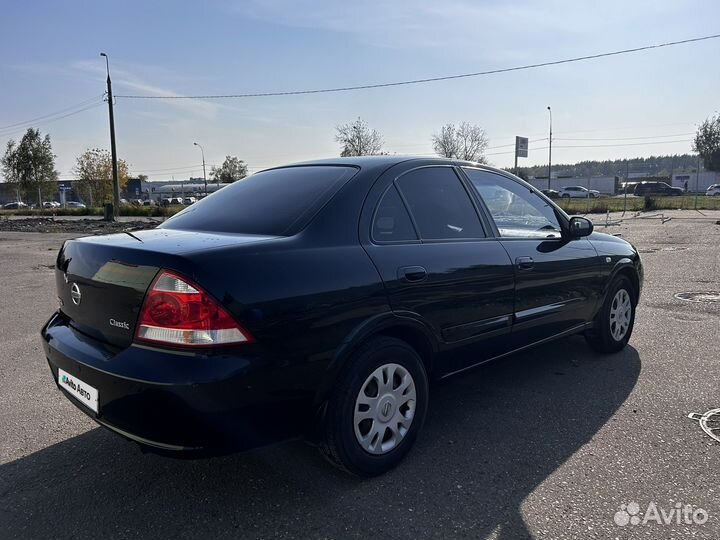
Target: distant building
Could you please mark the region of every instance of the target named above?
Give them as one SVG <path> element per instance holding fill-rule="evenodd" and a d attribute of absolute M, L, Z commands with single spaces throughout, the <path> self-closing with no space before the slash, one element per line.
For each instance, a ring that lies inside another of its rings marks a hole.
<path fill-rule="evenodd" d="M 163 197 L 171 197 L 202 196 L 205 192 L 205 181 L 201 178 L 192 178 L 187 181 L 172 180 L 168 181 L 160 181 L 142 180 L 138 178 L 130 178 L 125 188 L 120 195 L 124 199 L 139 199 L 146 200 L 151 199 L 157 202 Z M 68 201 L 89 202 L 84 200 L 76 190 L 77 180 L 73 179 L 58 180 L 58 190 L 48 199 L 60 202 Z M 11 184 L 0 182 L 0 205 L 18 200 L 18 192 Z M 208 180 L 207 185 L 207 194 L 212 193 L 230 184 L 223 183 L 217 184 Z M 30 204 L 37 203 L 36 199 L 31 196 L 29 200 L 23 202 Z"/>
<path fill-rule="evenodd" d="M 564 187 L 571 186 L 581 186 L 589 189 L 596 190 L 604 194 L 615 194 L 618 190 L 618 178 L 614 176 L 580 177 L 566 176 L 560 176 L 556 178 L 553 173 L 550 183 L 550 189 L 558 191 Z M 548 182 L 547 177 L 543 178 L 534 177 L 529 179 L 529 183 L 540 190 L 548 188 Z"/>
<path fill-rule="evenodd" d="M 678 187 L 685 189 L 686 183 L 688 192 L 696 192 L 704 193 L 710 185 L 720 183 L 720 172 L 710 171 L 703 171 L 698 175 L 696 171 L 673 174 L 672 183 L 673 187 Z"/>

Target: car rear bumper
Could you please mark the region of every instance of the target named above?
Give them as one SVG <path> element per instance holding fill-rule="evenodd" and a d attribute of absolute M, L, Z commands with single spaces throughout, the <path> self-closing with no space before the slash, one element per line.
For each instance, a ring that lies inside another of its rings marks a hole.
<path fill-rule="evenodd" d="M 120 350 L 75 330 L 59 312 L 51 318 L 42 330 L 43 346 L 54 380 L 58 384 L 58 368 L 98 390 L 98 413 L 78 401 L 58 385 L 69 400 L 94 420 L 113 431 L 150 449 L 187 455 L 225 452 L 255 447 L 302 434 L 311 418 L 311 397 L 287 390 L 287 377 L 293 377 L 292 373 L 286 374 L 259 356 L 219 353 L 174 351 L 135 345 Z"/>

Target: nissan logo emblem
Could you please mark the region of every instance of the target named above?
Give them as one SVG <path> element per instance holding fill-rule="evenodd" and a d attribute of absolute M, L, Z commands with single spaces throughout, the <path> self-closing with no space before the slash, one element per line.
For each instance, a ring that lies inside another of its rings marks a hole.
<path fill-rule="evenodd" d="M 73 283 L 71 287 L 70 294 L 71 299 L 74 305 L 79 305 L 81 301 L 81 293 L 79 287 L 76 283 Z"/>

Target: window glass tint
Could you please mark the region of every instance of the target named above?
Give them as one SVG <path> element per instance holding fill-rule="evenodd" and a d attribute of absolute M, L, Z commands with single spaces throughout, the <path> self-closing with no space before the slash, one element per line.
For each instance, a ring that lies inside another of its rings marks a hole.
<path fill-rule="evenodd" d="M 554 210 L 547 201 L 517 182 L 499 175 L 475 169 L 464 169 L 472 184 L 477 190 L 488 208 L 502 237 L 558 238 L 561 236 L 561 228 Z"/>
<path fill-rule="evenodd" d="M 417 236 L 409 215 L 394 185 L 392 185 L 385 194 L 377 208 L 374 218 L 373 223 L 372 235 L 374 240 L 379 242 L 388 241 L 398 241 L 417 240 Z"/>
<path fill-rule="evenodd" d="M 164 228 L 200 231 L 269 235 L 292 235 L 302 229 L 313 216 L 357 170 L 351 167 L 329 166 L 307 166 L 282 168 L 258 173 L 242 180 L 237 181 L 187 208 L 165 222 Z"/>
<path fill-rule="evenodd" d="M 468 195 L 454 171 L 447 167 L 432 167 L 414 170 L 398 179 L 398 184 L 408 204 L 419 230 L 422 239 L 454 239 L 483 238 L 484 234 L 477 214 Z"/>

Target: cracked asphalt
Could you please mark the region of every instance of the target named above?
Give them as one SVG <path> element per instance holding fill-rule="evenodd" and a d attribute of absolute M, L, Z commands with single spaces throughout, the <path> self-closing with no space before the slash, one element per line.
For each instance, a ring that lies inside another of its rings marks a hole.
<path fill-rule="evenodd" d="M 630 346 L 617 355 L 603 356 L 590 351 L 582 337 L 571 337 L 457 376 L 432 387 L 429 417 L 414 450 L 399 468 L 379 478 L 363 481 L 334 470 L 309 444 L 292 442 L 227 457 L 187 461 L 142 454 L 135 445 L 97 426 L 65 398 L 53 383 L 40 346 L 39 329 L 56 307 L 52 268 L 60 243 L 71 234 L 0 232 L 0 269 L 6 298 L 0 304 L 0 493 L 0 538 L 390 538 L 605 539 L 720 538 L 720 446 L 686 415 L 720 407 L 718 348 L 720 341 L 720 302 L 691 302 L 674 298 L 677 292 L 720 292 L 720 212 L 662 212 L 670 221 L 644 217 L 604 228 L 605 216 L 594 216 L 598 230 L 621 234 L 640 249 L 645 267 L 645 285 Z M 651 503 L 667 514 L 680 504 L 707 511 L 705 524 L 646 521 Z M 617 526 L 630 503 L 641 523 Z"/>

